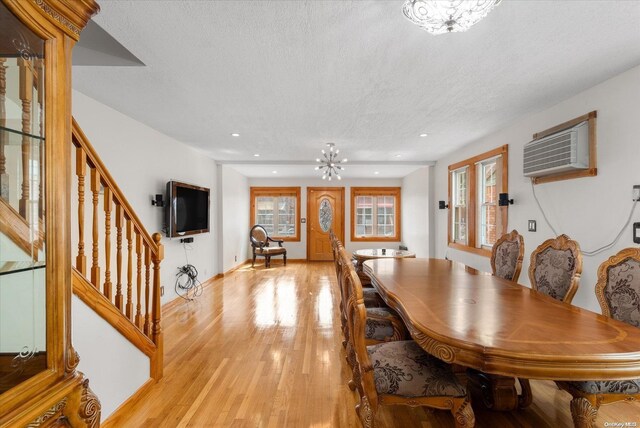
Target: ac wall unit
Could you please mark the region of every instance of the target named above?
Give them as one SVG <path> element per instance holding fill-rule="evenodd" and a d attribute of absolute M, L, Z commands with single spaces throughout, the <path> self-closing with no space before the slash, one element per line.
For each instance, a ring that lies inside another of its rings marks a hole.
<path fill-rule="evenodd" d="M 589 169 L 589 145 L 588 122 L 584 121 L 575 126 L 525 144 L 523 164 L 524 176 L 529 177 L 540 177 L 567 171 Z"/>

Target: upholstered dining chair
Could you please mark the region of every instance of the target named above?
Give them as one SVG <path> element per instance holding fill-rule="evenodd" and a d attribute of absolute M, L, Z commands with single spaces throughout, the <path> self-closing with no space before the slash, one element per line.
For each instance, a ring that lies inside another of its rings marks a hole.
<path fill-rule="evenodd" d="M 264 227 L 260 225 L 254 225 L 250 231 L 250 243 L 251 241 L 253 255 L 252 260 L 252 267 L 253 267 L 257 256 L 261 256 L 265 258 L 265 267 L 269 268 L 270 266 L 271 257 L 282 255 L 284 260 L 284 265 L 286 265 L 286 256 L 287 250 L 282 245 L 284 241 L 271 238 Z M 277 247 L 270 246 L 270 243 L 278 243 Z"/>
<path fill-rule="evenodd" d="M 621 251 L 601 264 L 598 270 L 598 278 L 595 290 L 603 315 L 607 316 L 640 328 L 640 248 L 628 248 Z M 569 392 L 573 398 L 570 405 L 573 420 L 576 427 L 594 427 L 600 405 L 621 401 L 627 401 L 640 400 L 640 379 L 629 380 L 603 381 L 562 381 L 556 382 L 559 388 Z"/>
<path fill-rule="evenodd" d="M 407 333 L 403 323 L 399 317 L 390 309 L 386 306 L 378 294 L 372 289 L 373 293 L 366 293 L 365 298 L 365 304 L 368 309 L 370 319 L 368 327 L 369 340 L 374 343 L 392 340 L 403 339 Z M 341 324 L 342 331 L 345 338 L 342 345 L 346 347 L 347 339 L 349 334 L 346 319 L 346 302 L 348 298 L 347 292 L 344 286 L 343 277 L 343 272 L 345 268 L 345 261 L 342 252 L 346 251 L 340 241 L 332 238 L 332 249 L 334 256 L 334 261 L 341 300 L 340 302 Z M 352 266 L 349 262 L 347 265 Z"/>
<path fill-rule="evenodd" d="M 515 282 L 517 282 L 521 271 L 524 254 L 524 239 L 515 229 L 509 233 L 502 235 L 493 246 L 490 261 L 493 275 Z"/>
<path fill-rule="evenodd" d="M 421 406 L 450 410 L 454 417 L 456 427 L 474 427 L 475 418 L 465 386 L 460 383 L 449 365 L 428 354 L 414 340 L 406 340 L 367 345 L 367 310 L 364 305 L 361 284 L 355 269 L 351 266 L 346 272 L 344 278 L 350 297 L 347 304 L 347 319 L 351 333 L 350 344 L 356 356 L 353 369 L 354 379 L 360 398 L 356 410 L 363 427 L 374 428 L 376 413 L 380 405 L 398 405 Z"/>
<path fill-rule="evenodd" d="M 564 234 L 552 239 L 546 240 L 532 252 L 531 257 L 529 271 L 530 282 L 533 289 L 548 295 L 558 300 L 569 303 L 571 302 L 577 290 L 582 269 L 582 256 L 578 243 Z"/>

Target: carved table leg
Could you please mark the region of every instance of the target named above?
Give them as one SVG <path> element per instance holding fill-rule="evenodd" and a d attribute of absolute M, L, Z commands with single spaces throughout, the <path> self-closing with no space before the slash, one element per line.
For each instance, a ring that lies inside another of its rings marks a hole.
<path fill-rule="evenodd" d="M 575 428 L 591 428 L 595 426 L 596 418 L 598 409 L 593 407 L 591 403 L 587 399 L 580 397 L 573 399 L 570 404 L 571 413 Z"/>
<path fill-rule="evenodd" d="M 469 380 L 468 385 L 471 393 L 475 400 L 481 401 L 485 407 L 492 410 L 501 411 L 510 411 L 518 408 L 519 400 L 515 386 L 515 378 L 489 374 L 473 370 L 468 370 L 468 376 Z"/>
<path fill-rule="evenodd" d="M 518 407 L 522 409 L 526 408 L 532 404 L 533 398 L 531 387 L 528 379 L 524 379 L 518 378 L 521 388 L 521 394 L 518 398 Z"/>

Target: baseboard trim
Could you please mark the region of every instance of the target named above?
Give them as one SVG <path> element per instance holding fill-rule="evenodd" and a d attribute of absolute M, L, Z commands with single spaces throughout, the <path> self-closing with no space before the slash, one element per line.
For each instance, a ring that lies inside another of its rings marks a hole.
<path fill-rule="evenodd" d="M 154 379 L 150 378 L 133 394 L 118 407 L 100 426 L 103 428 L 114 428 L 124 426 L 121 419 L 127 414 L 131 412 L 132 408 L 141 400 L 156 383 Z"/>

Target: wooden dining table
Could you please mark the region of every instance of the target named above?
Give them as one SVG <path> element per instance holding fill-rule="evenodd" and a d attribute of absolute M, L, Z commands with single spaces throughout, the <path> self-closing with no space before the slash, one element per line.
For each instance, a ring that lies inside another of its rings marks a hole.
<path fill-rule="evenodd" d="M 492 375 L 500 381 L 509 383 L 509 390 L 514 391 L 512 378 L 563 380 L 616 380 L 640 378 L 640 329 L 582 308 L 558 301 L 527 287 L 488 274 L 474 274 L 463 265 L 449 260 L 415 258 L 411 259 L 378 259 L 366 261 L 363 266 L 373 285 L 388 305 L 399 313 L 414 340 L 427 352 L 446 362 Z"/>

